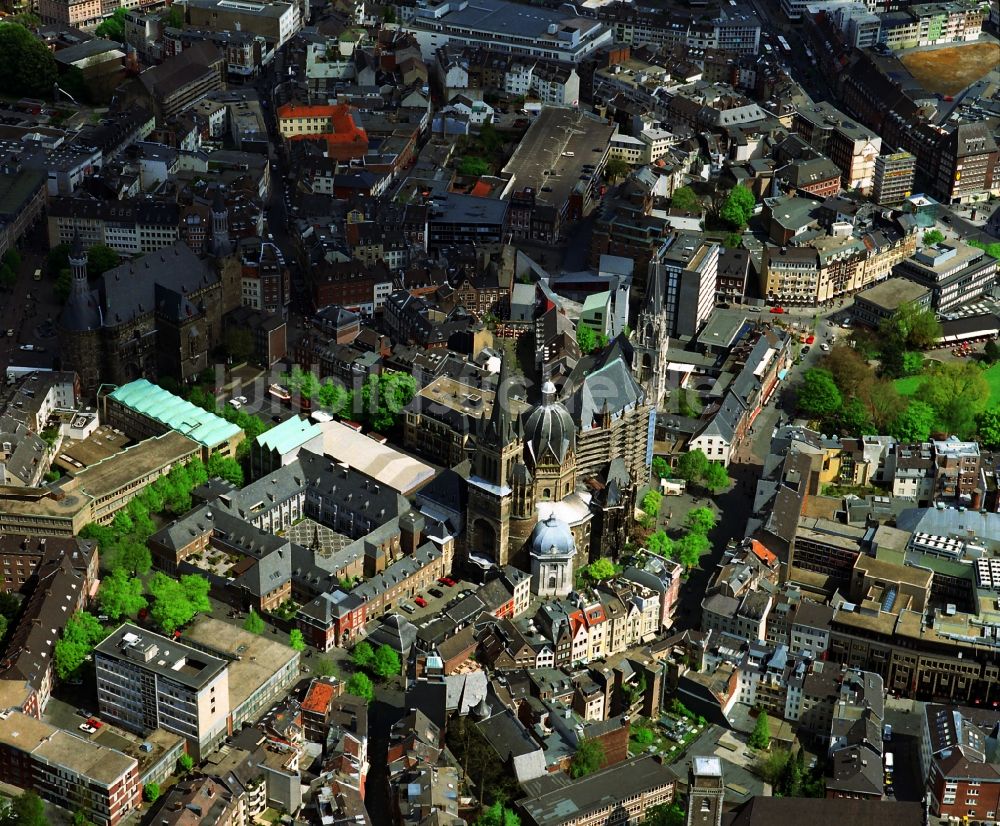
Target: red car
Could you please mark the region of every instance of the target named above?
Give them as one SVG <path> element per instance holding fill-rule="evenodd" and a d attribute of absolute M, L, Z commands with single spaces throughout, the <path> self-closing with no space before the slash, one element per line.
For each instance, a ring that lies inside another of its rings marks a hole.
<path fill-rule="evenodd" d="M 98 719 L 94 717 L 92 717 L 87 720 L 87 724 L 91 726 L 96 729 L 99 729 L 103 726 L 103 722 Z"/>
<path fill-rule="evenodd" d="M 813 335 L 809 335 L 806 339 L 805 343 L 809 345 L 812 345 L 815 341 L 815 336 Z"/>
<path fill-rule="evenodd" d="M 775 314 L 782 314 L 785 312 L 782 306 L 775 306 L 770 309 L 770 313 Z"/>
<path fill-rule="evenodd" d="M 427 606 L 427 601 L 423 597 L 419 597 L 414 598 L 414 602 L 420 607 L 423 608 Z"/>
<path fill-rule="evenodd" d="M 437 582 L 442 585 L 448 587 L 452 587 L 457 583 L 452 578 L 445 576 L 438 578 Z"/>

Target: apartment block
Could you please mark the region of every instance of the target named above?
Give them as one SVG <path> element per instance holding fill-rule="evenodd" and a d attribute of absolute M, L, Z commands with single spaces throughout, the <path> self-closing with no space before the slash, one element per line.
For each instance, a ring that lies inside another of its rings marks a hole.
<path fill-rule="evenodd" d="M 793 130 L 816 149 L 828 156 L 841 170 L 843 187 L 849 190 L 858 189 L 864 194 L 870 194 L 874 186 L 876 160 L 880 155 L 882 138 L 870 130 L 852 121 L 843 113 L 828 103 L 822 102 L 798 110 L 793 121 Z"/>
<path fill-rule="evenodd" d="M 916 157 L 908 152 L 903 151 L 895 153 L 879 155 L 876 159 L 872 197 L 875 202 L 881 205 L 891 205 L 900 204 L 913 193 L 914 182 L 916 171 Z"/>
<path fill-rule="evenodd" d="M 229 674 L 224 660 L 192 647 L 126 623 L 98 645 L 94 651 L 100 714 L 141 735 L 159 727 L 175 733 L 187 739 L 189 751 L 199 759 L 214 749 L 226 734 L 230 709 Z"/>
<path fill-rule="evenodd" d="M 71 812 L 81 810 L 87 812 L 87 818 L 101 826 L 115 826 L 141 806 L 141 788 L 136 759 L 18 712 L 5 712 L 0 715 L 0 780 L 19 788 L 32 790 L 45 800 Z"/>

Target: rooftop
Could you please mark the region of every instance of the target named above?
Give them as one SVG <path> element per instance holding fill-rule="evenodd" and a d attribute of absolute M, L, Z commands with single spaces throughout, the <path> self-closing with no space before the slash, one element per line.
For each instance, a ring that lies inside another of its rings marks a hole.
<path fill-rule="evenodd" d="M 242 433 L 238 426 L 179 397 L 144 379 L 140 379 L 118 388 L 109 395 L 111 399 L 186 436 L 204 446 L 212 448 Z"/>
<path fill-rule="evenodd" d="M 400 493 L 409 494 L 432 478 L 436 474 L 432 467 L 408 455 L 375 440 L 339 422 L 333 421 L 320 424 L 323 434 L 323 449 L 326 456 L 357 470 Z"/>
<path fill-rule="evenodd" d="M 129 661 L 146 670 L 195 690 L 204 688 L 226 669 L 226 662 L 197 649 L 126 622 L 95 647 L 95 653 L 119 661 Z M 236 632 L 231 626 L 227 626 L 227 631 Z"/>

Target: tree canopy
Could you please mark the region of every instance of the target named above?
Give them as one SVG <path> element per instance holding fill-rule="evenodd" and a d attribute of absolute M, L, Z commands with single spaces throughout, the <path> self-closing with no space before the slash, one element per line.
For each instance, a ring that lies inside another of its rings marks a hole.
<path fill-rule="evenodd" d="M 474 826 L 520 826 L 521 820 L 513 810 L 503 806 L 501 802 L 497 801 L 492 805 L 484 809 L 478 818 L 474 822 Z"/>
<path fill-rule="evenodd" d="M 631 168 L 627 162 L 623 159 L 618 157 L 612 157 L 605 163 L 604 170 L 605 177 L 610 181 L 616 181 L 628 175 Z"/>
<path fill-rule="evenodd" d="M 671 207 L 675 209 L 696 213 L 702 211 L 703 207 L 701 200 L 690 186 L 683 186 L 676 189 L 671 198 Z"/>
<path fill-rule="evenodd" d="M 602 557 L 586 566 L 586 574 L 592 579 L 596 581 L 601 581 L 609 579 L 615 576 L 618 570 L 614 563 L 610 558 Z"/>
<path fill-rule="evenodd" d="M 293 650 L 301 652 L 301 651 L 305 650 L 306 646 L 302 632 L 298 629 L 293 629 L 289 631 L 289 637 L 288 644 Z"/>
<path fill-rule="evenodd" d="M 89 278 L 93 279 L 116 267 L 120 264 L 120 257 L 114 249 L 104 244 L 99 244 L 89 247 L 87 257 L 87 273 Z M 115 12 L 127 12 L 126 8 L 120 8 Z"/>
<path fill-rule="evenodd" d="M 932 246 L 940 243 L 946 239 L 944 235 L 940 230 L 934 229 L 923 232 L 922 240 L 923 246 Z"/>
<path fill-rule="evenodd" d="M 979 366 L 972 361 L 940 363 L 922 381 L 915 394 L 917 399 L 926 403 L 936 411 L 936 428 L 966 439 L 974 432 L 976 416 L 984 410 L 990 395 L 990 388 Z"/>
<path fill-rule="evenodd" d="M 659 512 L 662 502 L 662 494 L 655 490 L 649 490 L 644 495 L 641 504 L 641 508 L 646 515 L 650 517 L 655 517 Z"/>
<path fill-rule="evenodd" d="M 576 339 L 581 351 L 585 354 L 592 352 L 597 346 L 597 335 L 593 329 L 585 323 L 579 322 L 576 329 Z"/>
<path fill-rule="evenodd" d="M 0 826 L 49 826 L 50 822 L 41 799 L 33 790 L 27 790 L 10 800 L 4 800 L 0 806 Z"/>
<path fill-rule="evenodd" d="M 653 476 L 660 479 L 671 477 L 672 471 L 669 463 L 667 459 L 659 455 L 655 455 L 652 460 L 651 469 Z"/>
<path fill-rule="evenodd" d="M 362 404 L 367 424 L 371 429 L 381 432 L 385 432 L 393 428 L 402 416 L 406 407 L 416 394 L 416 381 L 411 375 L 393 371 L 385 371 L 376 376 L 370 375 L 361 390 Z"/>
<path fill-rule="evenodd" d="M 686 452 L 679 457 L 675 469 L 675 475 L 679 478 L 691 483 L 698 482 L 703 476 L 710 464 L 709 460 L 702 450 L 697 449 Z"/>
<path fill-rule="evenodd" d="M 649 551 L 663 556 L 670 557 L 673 555 L 673 548 L 674 544 L 671 538 L 662 530 L 657 530 L 649 535 L 646 541 L 646 546 Z"/>
<path fill-rule="evenodd" d="M 371 667 L 374 674 L 381 679 L 387 679 L 391 677 L 399 675 L 401 671 L 401 662 L 398 653 L 388 645 L 382 644 L 374 652 Z"/>
<path fill-rule="evenodd" d="M 570 764 L 570 774 L 572 778 L 577 779 L 593 773 L 603 767 L 606 757 L 604 747 L 600 740 L 588 737 L 580 742 Z"/>
<path fill-rule="evenodd" d="M 26 95 L 50 98 L 57 75 L 57 67 L 53 54 L 44 43 L 25 27 L 16 23 L 2 22 L 0 26 L 0 93 L 17 97 Z"/>
<path fill-rule="evenodd" d="M 770 731 L 767 713 L 762 708 L 759 712 L 754 728 L 748 740 L 748 745 L 756 749 L 767 749 L 770 743 Z"/>
<path fill-rule="evenodd" d="M 71 616 L 64 627 L 62 637 L 56 643 L 54 649 L 54 659 L 57 675 L 62 679 L 67 679 L 77 672 L 91 652 L 95 644 L 104 638 L 106 632 L 94 616 L 86 612 L 77 612 Z"/>
<path fill-rule="evenodd" d="M 148 581 L 148 591 L 152 601 L 149 616 L 164 632 L 169 634 L 190 621 L 197 613 L 210 611 L 211 607 L 208 597 L 209 584 L 207 580 L 197 575 L 185 575 L 176 580 L 162 572 L 155 572 Z"/>
<path fill-rule="evenodd" d="M 801 384 L 798 389 L 797 400 L 798 408 L 807 415 L 821 418 L 836 413 L 842 407 L 843 401 L 842 396 L 834 380 L 831 372 L 822 368 L 811 368 L 804 373 Z"/>
<path fill-rule="evenodd" d="M 255 611 L 251 610 L 248 614 L 243 624 L 243 628 L 251 633 L 258 635 L 264 633 L 266 626 L 261 616 Z"/>
<path fill-rule="evenodd" d="M 355 645 L 351 652 L 351 659 L 355 666 L 359 668 L 367 668 L 371 666 L 374 659 L 374 650 L 368 641 L 362 640 Z"/>
<path fill-rule="evenodd" d="M 98 36 L 123 43 L 125 39 L 125 17 L 128 9 L 124 7 L 120 7 L 114 11 L 110 17 L 106 18 L 96 27 L 95 32 Z"/>
<path fill-rule="evenodd" d="M 346 690 L 348 694 L 360 697 L 369 703 L 374 699 L 374 686 L 370 678 L 364 673 L 359 671 L 353 674 L 348 681 L 346 685 Z"/>
<path fill-rule="evenodd" d="M 641 826 L 684 826 L 686 819 L 686 814 L 683 806 L 676 802 L 655 805 L 645 810 Z"/>
<path fill-rule="evenodd" d="M 751 190 L 743 185 L 737 185 L 730 191 L 723 204 L 719 214 L 721 218 L 733 228 L 739 230 L 747 224 L 752 216 L 756 205 L 756 200 Z"/>
<path fill-rule="evenodd" d="M 113 620 L 117 620 L 124 616 L 134 616 L 147 606 L 147 602 L 143 595 L 143 584 L 139 578 L 129 576 L 125 568 L 112 569 L 111 574 L 103 579 L 98 594 L 98 603 L 102 612 Z"/>
<path fill-rule="evenodd" d="M 711 508 L 705 507 L 699 507 L 691 510 L 687 515 L 685 522 L 685 527 L 689 530 L 693 532 L 707 535 L 716 525 L 718 521 L 717 515 Z"/>
<path fill-rule="evenodd" d="M 924 402 L 917 400 L 911 400 L 889 426 L 889 434 L 901 442 L 906 443 L 924 442 L 929 438 L 934 426 L 936 414 L 934 409 Z"/>

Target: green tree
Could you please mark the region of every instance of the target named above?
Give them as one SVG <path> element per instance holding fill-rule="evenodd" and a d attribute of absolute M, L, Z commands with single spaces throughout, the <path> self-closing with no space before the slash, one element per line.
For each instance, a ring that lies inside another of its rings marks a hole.
<path fill-rule="evenodd" d="M 922 242 L 924 246 L 933 246 L 938 244 L 945 240 L 944 234 L 940 231 L 936 229 L 932 229 L 924 232 L 922 238 Z"/>
<path fill-rule="evenodd" d="M 645 810 L 641 826 L 684 826 L 686 819 L 686 814 L 683 806 L 676 802 L 655 805 Z"/>
<path fill-rule="evenodd" d="M 9 801 L 0 816 L 0 825 L 5 826 L 49 826 L 50 822 L 45 811 L 43 800 L 33 791 L 27 790 Z"/>
<path fill-rule="evenodd" d="M 370 678 L 364 673 L 359 671 L 354 673 L 347 682 L 346 687 L 347 693 L 361 698 L 370 703 L 374 698 L 374 686 Z"/>
<path fill-rule="evenodd" d="M 480 815 L 474 822 L 474 826 L 520 826 L 521 820 L 513 810 L 505 807 L 499 800 L 492 805 L 484 809 Z"/>
<path fill-rule="evenodd" d="M 728 232 L 723 241 L 723 245 L 728 249 L 737 249 L 742 245 L 743 239 L 743 235 L 739 232 Z"/>
<path fill-rule="evenodd" d="M 717 515 L 711 508 L 705 507 L 700 507 L 691 510 L 688 514 L 685 521 L 685 526 L 689 531 L 706 535 L 715 527 L 718 521 Z"/>
<path fill-rule="evenodd" d="M 604 170 L 604 174 L 608 181 L 613 182 L 623 178 L 629 174 L 631 167 L 624 159 L 617 157 L 612 157 L 605 163 Z"/>
<path fill-rule="evenodd" d="M 701 212 L 703 208 L 701 200 L 690 186 L 682 186 L 675 191 L 671 199 L 671 207 L 675 209 L 682 210 L 686 212 Z"/>
<path fill-rule="evenodd" d="M 841 409 L 843 402 L 843 398 L 833 379 L 832 373 L 822 368 L 811 368 L 805 372 L 797 396 L 798 409 L 810 416 L 821 418 L 837 413 Z"/>
<path fill-rule="evenodd" d="M 15 23 L 33 31 L 39 28 L 41 24 L 41 19 L 35 14 L 28 12 L 21 12 L 8 18 L 6 22 Z"/>
<path fill-rule="evenodd" d="M 673 542 L 667 534 L 662 530 L 658 530 L 649 535 L 646 541 L 646 546 L 649 551 L 663 556 L 670 557 L 673 555 Z"/>
<path fill-rule="evenodd" d="M 127 12 L 126 8 L 122 7 L 115 10 L 110 17 L 106 18 L 103 22 L 96 27 L 95 32 L 98 36 L 123 43 L 125 38 L 125 16 Z"/>
<path fill-rule="evenodd" d="M 924 442 L 929 438 L 934 426 L 936 414 L 934 409 L 924 402 L 917 400 L 911 400 L 889 426 L 889 434 L 900 442 L 907 443 L 913 443 Z"/>
<path fill-rule="evenodd" d="M 10 248 L 3 254 L 2 261 L 16 273 L 20 269 L 22 262 L 21 255 L 14 247 Z"/>
<path fill-rule="evenodd" d="M 0 288 L 7 290 L 13 289 L 17 282 L 18 278 L 17 274 L 10 266 L 5 263 L 0 263 Z"/>
<path fill-rule="evenodd" d="M 855 396 L 859 389 L 872 380 L 873 376 L 873 371 L 861 353 L 855 348 L 842 344 L 836 344 L 822 360 L 821 366 L 830 371 L 837 386 L 846 399 Z"/>
<path fill-rule="evenodd" d="M 294 650 L 300 652 L 305 650 L 306 646 L 302 632 L 298 629 L 292 629 L 289 633 L 289 638 L 288 645 Z"/>
<path fill-rule="evenodd" d="M 738 185 L 731 190 L 722 206 L 719 214 L 722 219 L 735 229 L 740 229 L 748 223 L 753 214 L 756 204 L 756 200 L 751 190 L 742 185 Z"/>
<path fill-rule="evenodd" d="M 337 676 L 337 670 L 335 665 L 329 658 L 318 657 L 313 665 L 313 671 L 317 676 L 324 677 L 333 677 Z"/>
<path fill-rule="evenodd" d="M 55 282 L 53 286 L 53 293 L 57 301 L 61 304 L 65 303 L 71 291 L 72 285 L 72 275 L 71 271 L 68 267 L 55 272 Z"/>
<path fill-rule="evenodd" d="M 54 660 L 57 674 L 62 679 L 66 679 L 76 673 L 92 650 L 94 645 L 105 637 L 105 630 L 94 616 L 86 612 L 77 612 L 71 616 L 64 627 L 62 637 L 56 643 L 54 649 Z"/>
<path fill-rule="evenodd" d="M 702 484 L 708 490 L 714 493 L 729 487 L 732 482 L 725 467 L 721 464 L 711 461 L 702 476 Z"/>
<path fill-rule="evenodd" d="M 652 730 L 643 726 L 638 726 L 632 729 L 632 737 L 638 745 L 645 747 L 650 745 L 655 741 L 655 736 Z"/>
<path fill-rule="evenodd" d="M 385 432 L 393 428 L 401 418 L 407 406 L 416 394 L 416 383 L 411 375 L 393 371 L 385 371 L 377 376 L 369 376 L 362 388 L 362 404 L 369 427 L 380 432 Z"/>
<path fill-rule="evenodd" d="M 374 650 L 370 644 L 366 641 L 362 640 L 355 645 L 351 652 L 351 657 L 352 661 L 357 668 L 367 668 L 371 667 L 374 660 Z"/>
<path fill-rule="evenodd" d="M 770 744 L 770 731 L 768 717 L 766 711 L 760 708 L 754 728 L 748 740 L 748 745 L 753 748 L 763 750 L 768 748 Z"/>
<path fill-rule="evenodd" d="M 146 544 L 133 538 L 129 535 L 125 535 L 106 548 L 106 564 L 109 570 L 115 570 L 120 569 L 135 576 L 143 576 L 150 571 L 152 564 L 152 557 Z"/>
<path fill-rule="evenodd" d="M 176 580 L 161 572 L 155 572 L 149 579 L 147 586 L 152 603 L 149 614 L 151 619 L 166 633 L 170 634 L 191 620 L 197 613 L 210 611 L 211 607 L 208 597 L 209 582 L 198 575 L 185 575 Z"/>
<path fill-rule="evenodd" d="M 973 362 L 939 363 L 922 382 L 916 393 L 916 398 L 927 403 L 936 411 L 936 428 L 966 439 L 975 430 L 975 416 L 984 410 L 990 394 L 989 386 L 979 366 Z"/>
<path fill-rule="evenodd" d="M 96 826 L 89 818 L 83 809 L 78 809 L 74 811 L 71 822 L 73 826 Z"/>
<path fill-rule="evenodd" d="M 912 351 L 905 351 L 902 356 L 901 363 L 901 376 L 910 376 L 919 374 L 923 368 L 924 357 L 920 352 Z"/>
<path fill-rule="evenodd" d="M 984 250 L 986 254 L 995 259 L 1000 259 L 1000 242 L 996 242 L 987 244 L 974 239 L 966 239 L 966 242 L 971 246 Z"/>
<path fill-rule="evenodd" d="M 592 352 L 597 346 L 597 335 L 591 327 L 581 321 L 577 323 L 576 334 L 577 343 L 584 354 Z"/>
<path fill-rule="evenodd" d="M 1000 447 L 1000 407 L 994 407 L 977 414 L 975 418 L 976 430 L 980 443 L 991 451 Z"/>
<path fill-rule="evenodd" d="M 183 7 L 177 4 L 172 4 L 168 8 L 166 13 L 163 18 L 164 25 L 171 28 L 182 29 L 184 25 L 184 12 Z"/>
<path fill-rule="evenodd" d="M 885 343 L 903 350 L 909 349 L 918 350 L 927 348 L 935 344 L 941 337 L 941 327 L 933 310 L 918 305 L 912 302 L 906 302 L 897 309 L 892 316 L 881 323 L 879 329 L 880 336 Z"/>
<path fill-rule="evenodd" d="M 586 566 L 586 573 L 592 580 L 599 581 L 610 579 L 616 575 L 617 569 L 613 561 L 605 557 L 601 557 Z"/>
<path fill-rule="evenodd" d="M 124 616 L 134 616 L 147 606 L 147 602 L 143 595 L 143 583 L 138 577 L 130 577 L 124 568 L 113 569 L 111 574 L 103 579 L 98 594 L 98 603 L 102 612 L 113 620 L 117 620 Z"/>
<path fill-rule="evenodd" d="M 266 628 L 264 621 L 256 611 L 251 610 L 243 624 L 243 628 L 251 633 L 258 635 L 263 634 Z"/>
<path fill-rule="evenodd" d="M 223 344 L 227 354 L 236 365 L 245 362 L 254 354 L 254 346 L 252 334 L 247 327 L 230 324 L 224 334 Z"/>
<path fill-rule="evenodd" d="M 580 742 L 570 764 L 570 774 L 572 778 L 577 779 L 598 771 L 605 764 L 606 756 L 601 741 L 593 738 L 587 738 Z"/>
<path fill-rule="evenodd" d="M 143 796 L 146 801 L 154 804 L 161 794 L 161 790 L 159 784 L 151 782 L 144 785 L 143 790 Z"/>
<path fill-rule="evenodd" d="M 216 453 L 210 457 L 206 469 L 209 477 L 219 477 L 229 482 L 237 487 L 242 487 L 244 483 L 244 476 L 242 468 L 235 459 Z"/>
<path fill-rule="evenodd" d="M 0 24 L 0 93 L 19 97 L 25 95 L 49 98 L 52 93 L 52 86 L 56 79 L 57 69 L 53 54 L 41 40 L 23 26 L 6 22 Z"/>
<path fill-rule="evenodd" d="M 672 473 L 670 465 L 668 461 L 665 457 L 656 454 L 653 458 L 651 468 L 653 476 L 659 479 L 670 478 Z"/>
<path fill-rule="evenodd" d="M 178 770 L 183 776 L 192 770 L 194 766 L 194 760 L 190 755 L 185 753 L 178 758 Z"/>
<path fill-rule="evenodd" d="M 120 262 L 120 257 L 116 251 L 104 244 L 98 244 L 88 248 L 87 261 L 88 278 L 95 278 L 118 266 Z M 126 12 L 126 8 L 120 8 L 115 12 Z"/>
<path fill-rule="evenodd" d="M 655 518 L 659 512 L 662 502 L 662 494 L 655 490 L 649 490 L 643 497 L 641 504 L 641 508 L 644 513 L 651 518 Z"/>
<path fill-rule="evenodd" d="M 398 653 L 388 645 L 382 644 L 374 652 L 372 663 L 372 671 L 378 677 L 384 680 L 394 676 L 398 676 L 401 671 L 401 662 Z"/>
<path fill-rule="evenodd" d="M 848 435 L 856 437 L 860 437 L 873 431 L 872 421 L 867 409 L 862 401 L 857 398 L 850 398 L 844 405 L 836 418 L 838 431 L 843 435 Z"/>
<path fill-rule="evenodd" d="M 674 556 L 681 565 L 688 569 L 696 567 L 702 557 L 710 548 L 710 541 L 704 534 L 689 532 L 674 543 Z"/>
<path fill-rule="evenodd" d="M 675 469 L 675 475 L 679 478 L 689 483 L 696 483 L 702 478 L 709 467 L 710 463 L 703 451 L 697 449 L 683 454 L 679 457 Z"/>
<path fill-rule="evenodd" d="M 328 378 L 320 387 L 317 394 L 317 401 L 322 408 L 334 415 L 341 416 L 349 412 L 353 393 L 339 383 Z"/>
<path fill-rule="evenodd" d="M 490 164 L 486 159 L 478 156 L 470 155 L 466 155 L 459 160 L 457 168 L 458 173 L 463 176 L 476 177 L 481 177 L 490 173 Z"/>
<path fill-rule="evenodd" d="M 991 339 L 986 344 L 984 348 L 984 358 L 987 363 L 992 365 L 993 364 L 1000 360 L 1000 345 L 998 345 L 996 341 Z"/>

